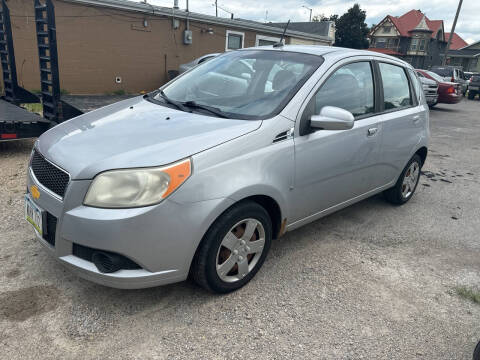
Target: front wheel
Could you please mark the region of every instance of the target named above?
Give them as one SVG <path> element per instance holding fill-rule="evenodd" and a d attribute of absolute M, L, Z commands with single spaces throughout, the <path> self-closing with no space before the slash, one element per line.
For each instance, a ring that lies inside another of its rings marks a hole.
<path fill-rule="evenodd" d="M 474 99 L 476 94 L 469 91 L 468 95 L 468 99 L 471 100 L 473 100 Z"/>
<path fill-rule="evenodd" d="M 218 218 L 205 235 L 194 258 L 191 269 L 191 274 L 195 282 L 206 289 L 218 293 L 227 293 L 240 288 L 252 279 L 261 267 L 267 255 L 272 239 L 272 224 L 268 213 L 261 205 L 251 201 L 244 201 L 230 208 Z"/>
<path fill-rule="evenodd" d="M 394 187 L 384 191 L 384 195 L 387 201 L 397 205 L 401 205 L 407 202 L 413 195 L 415 191 L 419 181 L 422 162 L 419 155 L 415 154 L 410 160 L 407 164 Z"/>

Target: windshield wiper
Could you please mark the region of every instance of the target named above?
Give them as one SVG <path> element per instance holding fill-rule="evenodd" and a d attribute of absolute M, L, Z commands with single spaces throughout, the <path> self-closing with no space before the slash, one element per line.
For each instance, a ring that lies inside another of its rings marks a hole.
<path fill-rule="evenodd" d="M 183 103 L 177 101 L 169 98 L 164 92 L 163 90 L 159 90 L 159 93 L 164 101 L 169 104 L 173 105 L 182 111 L 186 112 L 190 111 L 183 105 Z"/>
<path fill-rule="evenodd" d="M 226 113 L 215 107 L 210 106 L 196 103 L 196 102 L 191 100 L 181 103 L 181 104 L 190 108 L 199 109 L 205 110 L 220 117 L 225 118 L 229 118 L 229 117 Z"/>

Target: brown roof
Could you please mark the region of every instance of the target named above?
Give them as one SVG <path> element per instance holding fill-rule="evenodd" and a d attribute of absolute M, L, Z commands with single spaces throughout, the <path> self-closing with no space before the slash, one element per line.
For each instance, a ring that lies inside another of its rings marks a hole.
<path fill-rule="evenodd" d="M 450 46 L 451 51 L 452 50 L 455 50 L 468 46 L 468 43 L 464 40 L 456 33 L 454 33 Z M 449 41 L 448 40 L 450 36 L 450 33 L 445 33 L 445 41 Z"/>
<path fill-rule="evenodd" d="M 431 37 L 436 37 L 438 30 L 443 29 L 443 20 L 431 20 L 427 18 L 420 10 L 411 10 L 399 17 L 388 15 L 387 17 L 394 25 L 397 29 L 401 36 L 410 37 L 410 32 L 414 30 L 419 24 L 424 16 L 425 16 L 425 21 L 429 29 L 432 33 Z"/>

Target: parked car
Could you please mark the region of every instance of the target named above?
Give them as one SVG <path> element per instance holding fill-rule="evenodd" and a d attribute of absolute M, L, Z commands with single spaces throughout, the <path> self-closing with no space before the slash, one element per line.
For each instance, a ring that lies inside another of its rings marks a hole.
<path fill-rule="evenodd" d="M 468 87 L 467 78 L 464 73 L 461 69 L 453 66 L 435 66 L 431 68 L 431 71 L 441 76 L 444 81 L 460 84 L 461 92 L 464 97 L 467 91 Z"/>
<path fill-rule="evenodd" d="M 436 81 L 427 78 L 423 76 L 419 76 L 419 80 L 421 81 L 427 104 L 431 107 L 435 106 L 438 102 L 438 85 Z"/>
<path fill-rule="evenodd" d="M 480 94 L 480 75 L 475 75 L 471 77 L 469 86 L 468 97 L 470 99 L 474 99 L 476 95 Z"/>
<path fill-rule="evenodd" d="M 207 54 L 195 59 L 194 60 L 190 62 L 185 64 L 181 64 L 179 67 L 179 74 L 183 73 L 192 68 L 215 57 L 219 55 L 219 53 L 210 53 L 212 54 Z"/>
<path fill-rule="evenodd" d="M 378 53 L 331 47 L 286 45 L 282 47 L 265 46 L 224 53 L 181 75 L 156 91 L 87 113 L 50 129 L 35 142 L 29 166 L 25 199 L 26 218 L 34 227 L 36 236 L 52 255 L 80 276 L 95 282 L 118 288 L 143 288 L 185 280 L 190 275 L 200 286 L 222 294 L 237 289 L 252 279 L 264 262 L 273 239 L 285 233 L 382 191 L 389 202 L 400 205 L 411 199 L 419 182 L 421 168 L 426 158 L 429 135 L 429 111 L 421 85 L 411 66 L 402 60 Z M 251 76 L 230 76 L 246 64 L 250 64 Z M 223 73 L 228 87 L 219 78 Z M 205 89 L 204 84 L 218 84 Z"/>
<path fill-rule="evenodd" d="M 462 97 L 461 88 L 459 84 L 446 81 L 442 77 L 435 73 L 431 71 L 426 70 L 416 69 L 417 74 L 422 77 L 436 81 L 438 85 L 438 102 L 443 103 L 452 104 L 460 102 Z"/>

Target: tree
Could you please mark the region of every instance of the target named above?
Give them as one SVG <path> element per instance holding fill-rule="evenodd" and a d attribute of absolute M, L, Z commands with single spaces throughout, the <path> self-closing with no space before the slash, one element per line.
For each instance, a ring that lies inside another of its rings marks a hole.
<path fill-rule="evenodd" d="M 367 24 L 365 23 L 366 15 L 366 11 L 362 10 L 358 4 L 354 4 L 347 12 L 338 18 L 335 22 L 336 29 L 335 42 L 334 46 L 341 47 L 345 47 L 357 49 L 364 49 L 368 48 L 369 44 L 367 37 L 369 30 Z M 333 16 L 329 17 L 333 19 Z"/>
<path fill-rule="evenodd" d="M 321 15 L 316 15 L 312 18 L 312 22 L 329 21 L 331 21 L 336 22 L 338 18 L 338 15 L 332 15 L 329 17 L 327 17 L 323 14 L 319 14 Z"/>

